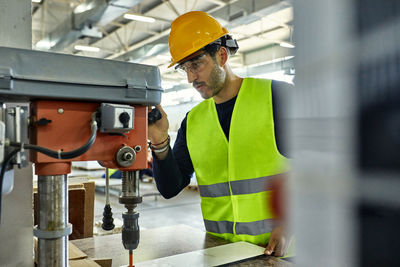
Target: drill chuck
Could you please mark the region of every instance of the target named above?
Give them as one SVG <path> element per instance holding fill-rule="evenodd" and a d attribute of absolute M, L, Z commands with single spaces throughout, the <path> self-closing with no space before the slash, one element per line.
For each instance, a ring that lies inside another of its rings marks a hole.
<path fill-rule="evenodd" d="M 138 223 L 139 213 L 133 212 L 127 212 L 122 214 L 123 219 L 122 236 L 122 242 L 125 249 L 129 250 L 133 250 L 137 248 L 139 243 L 139 227 Z"/>

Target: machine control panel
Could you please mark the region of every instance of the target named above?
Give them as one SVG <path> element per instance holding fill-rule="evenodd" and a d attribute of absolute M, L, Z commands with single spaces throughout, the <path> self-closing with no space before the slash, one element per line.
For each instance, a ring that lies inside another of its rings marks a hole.
<path fill-rule="evenodd" d="M 134 127 L 134 107 L 128 105 L 124 105 L 107 103 L 102 103 L 100 107 L 100 132 L 107 133 L 123 133 L 133 129 Z"/>

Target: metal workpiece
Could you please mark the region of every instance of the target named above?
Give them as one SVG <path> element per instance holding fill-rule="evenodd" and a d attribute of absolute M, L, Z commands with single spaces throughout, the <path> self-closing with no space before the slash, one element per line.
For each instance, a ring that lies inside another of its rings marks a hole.
<path fill-rule="evenodd" d="M 136 158 L 136 150 L 128 146 L 124 146 L 120 149 L 119 149 L 117 153 L 115 158 L 118 165 L 119 165 L 122 167 L 130 167 L 135 162 Z"/>
<path fill-rule="evenodd" d="M 0 56 L 2 60 L 0 64 L 0 100 L 10 102 L 31 101 L 35 99 L 67 99 L 81 101 L 88 101 L 150 105 L 160 104 L 162 91 L 159 67 L 135 63 L 103 59 L 46 52 L 33 50 L 4 47 L 0 47 Z"/>
<path fill-rule="evenodd" d="M 67 180 L 67 175 L 52 175 L 48 176 L 38 176 L 38 224 L 36 230 L 34 233 L 38 238 L 38 266 L 49 267 L 63 267 L 68 266 L 68 236 L 72 229 L 68 221 L 68 203 Z"/>

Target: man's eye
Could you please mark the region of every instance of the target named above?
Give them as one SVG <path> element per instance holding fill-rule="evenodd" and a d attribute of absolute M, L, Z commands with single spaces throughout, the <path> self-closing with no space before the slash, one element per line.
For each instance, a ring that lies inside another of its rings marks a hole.
<path fill-rule="evenodd" d="M 200 62 L 193 62 L 191 68 L 195 70 L 196 69 L 198 68 L 200 64 L 198 63 Z"/>

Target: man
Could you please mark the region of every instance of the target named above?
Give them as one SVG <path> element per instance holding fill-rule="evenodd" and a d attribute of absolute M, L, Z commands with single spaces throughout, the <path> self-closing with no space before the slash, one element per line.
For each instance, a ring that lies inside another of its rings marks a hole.
<path fill-rule="evenodd" d="M 172 152 L 169 143 L 167 116 L 159 105 L 163 118 L 150 126 L 148 135 L 154 155 L 154 174 L 158 190 L 166 199 L 176 195 L 189 184 L 190 178 L 195 170 L 201 198 L 201 205 L 205 227 L 208 233 L 234 242 L 243 240 L 251 243 L 267 245 L 265 252 L 267 255 L 284 256 L 289 242 L 283 226 L 276 221 L 270 207 L 271 191 L 266 190 L 268 183 L 273 177 L 288 171 L 285 157 L 278 151 L 275 139 L 274 118 L 272 100 L 275 92 L 273 88 L 279 83 L 268 80 L 241 78 L 233 73 L 228 63 L 229 56 L 237 51 L 238 47 L 237 43 L 217 21 L 205 12 L 194 11 L 182 15 L 172 22 L 169 45 L 172 61 L 171 66 L 176 65 L 176 69 L 186 74 L 188 80 L 205 100 L 191 110 L 183 121 Z"/>

